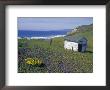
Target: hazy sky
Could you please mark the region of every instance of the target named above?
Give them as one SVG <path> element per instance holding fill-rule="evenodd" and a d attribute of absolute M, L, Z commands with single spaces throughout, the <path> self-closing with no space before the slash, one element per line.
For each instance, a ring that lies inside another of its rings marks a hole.
<path fill-rule="evenodd" d="M 93 18 L 91 17 L 69 17 L 65 18 L 61 17 L 55 18 L 57 17 L 53 18 L 54 17 L 49 18 L 45 17 L 46 18 L 42 17 L 44 18 L 38 17 L 33 17 L 35 18 L 29 17 L 26 18 L 22 17 L 18 17 L 17 22 L 18 26 L 18 30 L 37 30 L 35 31 L 40 30 L 57 30 L 61 29 L 59 30 L 68 29 L 72 29 L 80 25 L 87 25 L 93 23 Z"/>

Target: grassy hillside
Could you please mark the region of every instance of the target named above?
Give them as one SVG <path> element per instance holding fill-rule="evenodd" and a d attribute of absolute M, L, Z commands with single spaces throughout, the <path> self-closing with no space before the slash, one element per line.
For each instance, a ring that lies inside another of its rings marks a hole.
<path fill-rule="evenodd" d="M 77 27 L 77 31 L 76 32 L 72 32 L 67 35 L 69 36 L 83 36 L 87 38 L 88 42 L 88 48 L 86 48 L 90 51 L 93 51 L 93 24 L 89 24 L 91 25 L 85 25 Z"/>
<path fill-rule="evenodd" d="M 18 72 L 21 73 L 89 73 L 93 72 L 93 58 L 92 47 L 93 49 L 92 40 L 92 33 L 93 33 L 92 29 L 88 30 L 85 30 L 87 29 L 81 31 L 81 27 L 80 26 L 80 30 L 77 32 L 69 34 L 70 35 L 74 35 L 83 36 L 87 37 L 88 41 L 88 51 L 84 53 L 71 51 L 72 50 L 65 50 L 64 47 L 64 38 L 56 38 L 52 39 L 52 42 L 50 46 L 50 40 L 40 40 L 34 39 L 30 40 L 24 39 L 19 39 L 18 42 Z M 32 65 L 28 63 L 24 60 L 28 59 L 29 57 L 31 60 L 31 61 L 35 59 L 33 58 L 38 58 L 35 61 L 40 61 L 44 64 L 40 65 L 38 64 L 34 65 L 35 63 L 34 61 Z"/>

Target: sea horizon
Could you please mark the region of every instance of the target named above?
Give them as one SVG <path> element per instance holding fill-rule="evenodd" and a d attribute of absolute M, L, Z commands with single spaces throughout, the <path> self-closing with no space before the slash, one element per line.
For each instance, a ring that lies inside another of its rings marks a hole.
<path fill-rule="evenodd" d="M 18 30 L 18 39 L 26 38 L 29 39 L 48 39 L 58 37 L 63 37 L 68 34 L 66 33 L 69 32 L 73 29 L 65 29 L 63 30 L 47 30 L 49 31 L 45 30 L 36 30 L 38 31 L 32 30 Z"/>

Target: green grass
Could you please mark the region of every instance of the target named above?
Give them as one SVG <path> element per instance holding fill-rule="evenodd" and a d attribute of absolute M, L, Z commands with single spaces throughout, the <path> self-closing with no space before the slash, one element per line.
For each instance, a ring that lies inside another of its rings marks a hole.
<path fill-rule="evenodd" d="M 90 31 L 88 32 L 84 32 L 76 34 L 79 35 L 84 35 L 88 40 L 88 49 L 87 47 L 88 52 L 83 53 L 79 52 L 74 52 L 70 50 L 65 50 L 64 47 L 64 39 L 62 38 L 55 38 L 52 40 L 52 44 L 50 46 L 50 42 L 46 40 L 34 40 L 19 39 L 18 42 L 24 44 L 20 46 L 18 52 L 21 48 L 21 53 L 19 54 L 18 63 L 18 72 L 21 73 L 91 73 L 93 70 L 93 58 L 92 47 L 93 49 L 92 42 L 92 36 L 91 38 L 92 32 Z M 44 64 L 42 67 L 33 66 L 29 65 L 26 64 L 24 60 L 27 58 L 34 58 L 36 57 L 42 60 L 43 60 Z M 27 43 L 25 47 L 24 43 Z M 23 52 L 24 50 L 24 54 Z"/>

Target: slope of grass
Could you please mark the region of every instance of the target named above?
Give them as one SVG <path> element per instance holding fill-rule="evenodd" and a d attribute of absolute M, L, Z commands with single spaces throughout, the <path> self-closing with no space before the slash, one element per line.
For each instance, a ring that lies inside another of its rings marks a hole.
<path fill-rule="evenodd" d="M 72 32 L 67 35 L 69 36 L 83 36 L 87 38 L 88 42 L 88 48 L 87 49 L 91 51 L 93 51 L 93 24 L 89 24 L 91 25 L 84 25 L 80 26 L 76 29 L 79 29 L 75 32 Z"/>
<path fill-rule="evenodd" d="M 46 72 L 53 73 L 62 73 L 60 72 L 67 73 L 82 73 L 80 72 L 87 73 L 92 72 L 92 53 L 86 52 L 87 53 L 74 52 L 70 50 L 65 50 L 63 47 L 63 38 L 57 38 L 53 39 L 52 43 L 50 46 L 49 41 L 41 40 L 19 40 L 19 42 L 23 42 L 28 43 L 28 46 L 26 47 L 20 47 L 19 50 L 20 54 L 19 55 L 18 65 L 19 64 L 18 72 L 23 73 L 42 73 L 40 72 L 48 73 Z M 43 61 L 45 65 L 42 67 L 36 67 L 31 65 L 27 65 L 25 62 L 25 59 L 28 58 L 34 58 L 36 57 L 42 60 L 43 60 Z M 21 52 L 20 50 L 21 48 Z M 24 54 L 23 52 L 24 50 Z"/>

